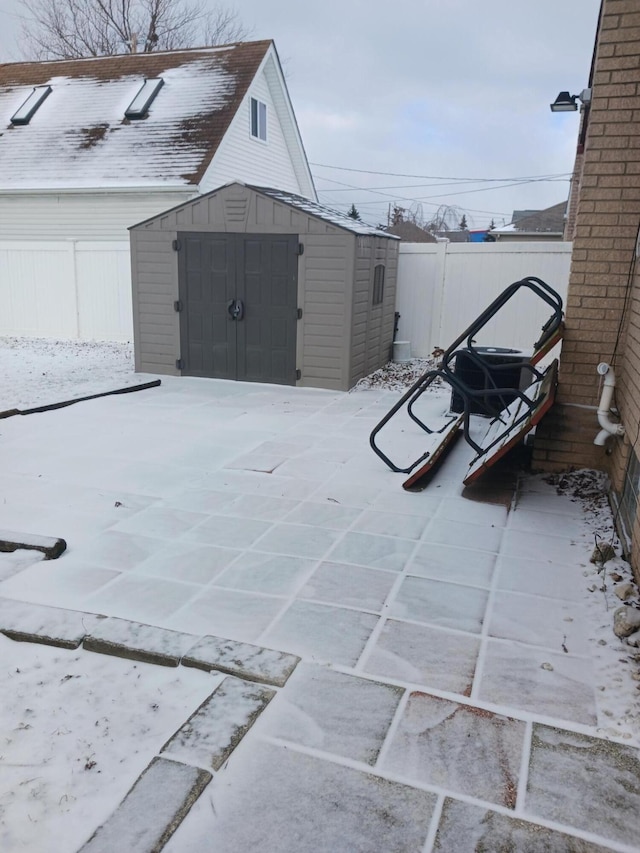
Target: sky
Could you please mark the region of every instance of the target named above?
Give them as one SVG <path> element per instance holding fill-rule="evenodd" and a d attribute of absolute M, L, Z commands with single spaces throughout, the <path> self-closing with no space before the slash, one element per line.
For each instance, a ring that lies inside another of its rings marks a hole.
<path fill-rule="evenodd" d="M 253 39 L 272 38 L 276 44 L 321 202 L 346 211 L 354 202 L 365 222 L 385 223 L 392 204 L 412 209 L 428 221 L 443 204 L 457 209 L 453 221 L 464 213 L 472 229 L 510 223 L 513 209 L 541 209 L 566 200 L 575 153 L 579 113 L 552 113 L 548 106 L 562 89 L 578 94 L 587 86 L 600 0 L 395 0 L 394 4 L 377 0 L 323 0 L 315 3 L 292 0 L 240 0 L 234 6 Z M 19 0 L 0 0 L 0 62 L 21 59 L 18 37 Z"/>

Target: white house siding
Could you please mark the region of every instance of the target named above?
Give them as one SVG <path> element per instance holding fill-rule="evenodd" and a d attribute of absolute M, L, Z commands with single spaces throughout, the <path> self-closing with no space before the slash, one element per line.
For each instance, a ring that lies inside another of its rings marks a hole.
<path fill-rule="evenodd" d="M 274 100 L 264 70 L 256 78 L 230 125 L 215 155 L 200 184 L 201 193 L 205 193 L 232 181 L 240 181 L 256 185 L 270 186 L 305 196 L 309 196 L 309 188 L 299 180 L 294 169 Z M 252 138 L 250 132 L 250 97 L 254 97 L 267 104 L 267 142 Z"/>
<path fill-rule="evenodd" d="M 93 191 L 85 193 L 73 192 L 47 193 L 0 193 L 0 234 L 3 240 L 48 240 L 62 239 L 85 240 L 128 240 L 128 227 L 198 195 L 191 187 L 183 190 L 152 192 L 139 190 L 134 192 L 107 192 Z"/>
<path fill-rule="evenodd" d="M 400 247 L 396 307 L 400 314 L 398 339 L 410 341 L 413 357 L 426 357 L 437 347 L 447 348 L 481 312 L 511 283 L 527 276 L 534 276 L 543 280 L 559 293 L 562 298 L 566 297 L 571 257 L 571 243 L 555 242 L 498 243 L 481 244 L 420 244 L 402 243 Z M 477 344 L 529 349 L 540 336 L 542 326 L 552 311 L 541 299 L 523 291 L 502 309 L 495 319 L 489 323 L 478 337 Z"/>

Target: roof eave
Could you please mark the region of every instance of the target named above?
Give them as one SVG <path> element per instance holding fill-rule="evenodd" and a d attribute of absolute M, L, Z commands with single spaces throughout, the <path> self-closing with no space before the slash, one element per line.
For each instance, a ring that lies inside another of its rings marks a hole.
<path fill-rule="evenodd" d="M 155 185 L 98 186 L 76 187 L 71 186 L 63 187 L 0 187 L 0 195 L 49 195 L 72 194 L 107 194 L 111 193 L 124 194 L 138 194 L 143 192 L 152 193 L 165 193 L 169 192 L 176 193 L 182 192 L 186 194 L 198 194 L 197 186 L 189 184 L 165 184 Z"/>

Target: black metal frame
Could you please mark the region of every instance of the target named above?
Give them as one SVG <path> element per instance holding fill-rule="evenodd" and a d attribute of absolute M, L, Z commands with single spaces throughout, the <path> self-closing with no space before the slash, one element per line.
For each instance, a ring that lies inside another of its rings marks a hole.
<path fill-rule="evenodd" d="M 500 365 L 490 364 L 474 345 L 474 337 L 518 291 L 526 287 L 550 306 L 552 310 L 550 318 L 543 326 L 541 335 L 534 345 L 534 356 L 561 328 L 563 320 L 563 303 L 559 294 L 539 278 L 530 276 L 510 284 L 445 351 L 439 367 L 423 374 L 379 422 L 370 434 L 370 446 L 392 471 L 408 474 L 429 457 L 430 452 L 425 453 L 407 467 L 399 467 L 377 446 L 376 438 L 385 425 L 401 410 L 406 406 L 408 416 L 428 434 L 440 434 L 446 431 L 454 421 L 461 421 L 465 441 L 480 455 L 502 440 L 506 432 L 527 419 L 536 406 L 536 400 L 529 397 L 519 388 L 497 386 L 494 375 L 502 370 L 511 370 L 516 364 L 523 369 L 531 372 L 532 383 L 542 381 L 545 375 L 534 367 L 533 361 L 526 362 L 521 359 L 506 360 Z M 523 414 L 507 426 L 501 415 L 493 418 L 505 424 L 506 429 L 487 447 L 482 447 L 470 437 L 471 400 L 475 402 L 476 407 L 484 408 L 488 415 L 494 416 L 494 411 L 487 408 L 486 401 L 489 396 L 501 398 L 508 394 L 511 402 L 518 398 L 524 403 Z M 446 383 L 459 395 L 463 402 L 463 413 L 448 420 L 438 429 L 431 428 L 420 419 L 413 410 L 414 405 L 437 378 Z M 487 387 L 480 389 L 472 389 L 455 374 L 456 356 L 463 352 L 484 374 Z"/>

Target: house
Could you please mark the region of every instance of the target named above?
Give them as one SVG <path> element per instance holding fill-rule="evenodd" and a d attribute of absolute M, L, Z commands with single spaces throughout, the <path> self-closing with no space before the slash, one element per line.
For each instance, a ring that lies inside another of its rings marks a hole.
<path fill-rule="evenodd" d="M 491 233 L 498 241 L 562 241 L 564 237 L 565 223 L 567 208 L 567 202 L 562 202 L 542 210 L 514 211 L 511 223 L 501 228 L 493 229 Z"/>
<path fill-rule="evenodd" d="M 73 60 L 0 64 L 0 333 L 68 338 L 131 339 L 132 321 L 127 227 L 234 179 L 265 184 L 315 200 L 316 192 L 275 47 L 272 41 L 257 41 L 210 48 Z"/>
<path fill-rule="evenodd" d="M 137 371 L 348 390 L 361 378 L 384 365 L 390 357 L 394 332 L 399 238 L 296 194 L 276 189 L 233 182 L 131 227 L 135 361 Z"/>
<path fill-rule="evenodd" d="M 640 104 L 640 36 L 637 0 L 602 0 L 590 82 L 591 102 L 583 116 L 574 182 L 578 189 L 572 256 L 566 311 L 566 332 L 562 351 L 557 404 L 537 430 L 533 464 L 540 470 L 555 471 L 588 467 L 603 469 L 610 475 L 616 518 L 637 578 L 640 572 L 640 528 L 638 495 L 640 478 L 640 272 L 638 261 L 640 226 Z M 607 397 L 615 380 L 613 415 Z"/>

